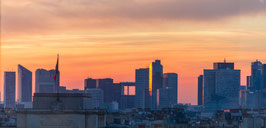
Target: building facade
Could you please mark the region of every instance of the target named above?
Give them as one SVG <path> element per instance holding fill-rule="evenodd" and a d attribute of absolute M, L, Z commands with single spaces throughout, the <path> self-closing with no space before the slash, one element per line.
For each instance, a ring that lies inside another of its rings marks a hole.
<path fill-rule="evenodd" d="M 140 69 L 136 69 L 135 74 L 136 90 L 135 103 L 137 108 L 149 108 L 151 103 L 150 104 L 149 85 L 149 69 L 147 68 L 144 68 Z"/>
<path fill-rule="evenodd" d="M 204 107 L 209 110 L 220 110 L 237 108 L 239 107 L 240 89 L 240 70 L 235 70 L 233 67 L 232 63 L 228 63 L 224 62 L 224 66 L 223 63 L 219 63 L 219 66 L 215 66 L 218 64 L 214 64 L 214 68 L 215 69 L 209 70 L 204 70 Z"/>
<path fill-rule="evenodd" d="M 149 88 L 150 96 L 152 97 L 151 100 L 151 106 L 152 104 L 151 108 L 156 109 L 157 107 L 157 89 L 159 89 L 163 87 L 163 66 L 161 65 L 161 61 L 159 60 L 155 60 L 155 62 L 153 62 L 150 64 L 149 71 Z"/>
<path fill-rule="evenodd" d="M 27 103 L 32 102 L 32 72 L 27 69 L 21 65 L 18 65 L 18 101 L 21 103 Z"/>
<path fill-rule="evenodd" d="M 56 73 L 56 72 L 57 71 L 53 70 L 48 71 L 44 69 L 37 69 L 35 73 L 35 93 L 56 93 L 57 88 L 56 83 L 55 79 L 54 81 L 54 77 Z M 58 79 L 60 82 L 60 76 L 59 74 L 59 79 Z"/>
<path fill-rule="evenodd" d="M 92 88 L 97 88 L 97 80 L 96 79 L 88 78 L 84 80 L 84 90 Z"/>
<path fill-rule="evenodd" d="M 199 106 L 203 105 L 203 75 L 200 75 L 198 78 L 198 105 L 201 105 Z"/>
<path fill-rule="evenodd" d="M 90 95 L 92 99 L 91 103 L 93 108 L 99 108 L 101 104 L 102 105 L 104 102 L 104 93 L 102 89 L 96 88 L 88 88 L 90 89 L 86 89 L 85 92 L 86 93 L 90 94 Z"/>
<path fill-rule="evenodd" d="M 171 98 L 170 99 L 170 105 L 168 106 L 172 106 L 177 104 L 178 102 L 178 74 L 174 73 L 165 73 L 163 77 L 163 85 L 164 87 L 168 87 L 170 90 L 169 89 L 169 94 Z"/>
<path fill-rule="evenodd" d="M 16 73 L 14 72 L 5 72 L 4 75 L 4 107 L 6 108 L 15 109 L 16 105 L 16 100 L 15 102 L 16 96 Z"/>

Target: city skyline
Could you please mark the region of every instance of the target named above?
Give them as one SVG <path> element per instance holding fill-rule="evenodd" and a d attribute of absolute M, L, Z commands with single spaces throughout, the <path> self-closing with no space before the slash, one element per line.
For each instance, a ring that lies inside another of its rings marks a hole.
<path fill-rule="evenodd" d="M 84 90 L 84 86 L 85 82 L 84 80 L 89 79 L 91 78 L 96 80 L 97 79 L 109 79 L 109 78 L 113 80 L 115 85 L 115 83 L 132 82 L 136 82 L 134 81 L 136 80 L 132 81 L 117 81 L 113 78 L 109 77 L 103 77 L 105 76 L 97 78 L 93 77 L 86 77 L 81 80 L 82 82 L 82 87 L 80 88 L 72 88 L 68 86 L 66 86 L 69 89 L 77 89 Z M 36 89 L 35 83 L 36 83 L 35 79 L 35 75 L 36 75 L 35 71 L 41 70 L 45 70 L 47 69 L 39 68 L 35 70 L 32 70 L 34 71 L 28 70 L 32 72 L 32 92 L 34 95 L 35 91 L 35 87 Z M 178 103 L 188 103 L 186 102 L 182 102 L 182 97 L 183 96 L 179 94 L 180 92 L 181 94 L 180 89 L 180 85 L 178 86 Z M 241 85 L 247 86 L 246 85 L 247 80 L 245 76 L 244 79 L 245 77 L 244 81 L 242 78 L 243 78 L 242 74 L 243 74 L 241 69 L 238 70 L 241 70 Z M 198 89 L 196 91 L 197 91 L 195 95 L 195 97 L 192 98 L 196 100 L 194 104 L 194 100 L 191 104 L 197 105 L 198 101 Z M 249 64 L 251 70 L 252 64 L 255 62 L 253 61 Z M 197 81 L 197 86 L 196 84 L 197 88 L 198 88 L 198 77 L 196 77 Z M 148 70 L 149 67 L 149 64 L 146 66 Z M 202 69 L 200 69 L 204 71 L 204 69 L 208 69 L 209 68 L 204 68 Z M 48 70 L 52 71 L 55 69 L 50 69 Z M 219 62 L 224 63 L 221 61 L 217 61 L 219 64 Z M 5 71 L 2 73 L 7 72 L 11 72 L 9 71 Z M 179 83 L 179 81 L 183 81 L 182 80 L 178 80 L 178 85 Z M 259 60 L 254 61 L 257 62 L 261 60 Z M 59 86 L 65 86 L 65 85 L 60 84 L 62 85 Z M 19 83 L 16 83 L 16 86 L 18 86 L 17 84 Z M 16 94 L 17 92 L 19 90 L 16 90 Z M 211 64 L 212 65 L 211 67 L 215 65 Z M 150 63 L 151 64 L 153 61 L 150 62 Z M 21 65 L 19 64 L 19 66 L 23 66 Z M 174 72 L 170 72 L 168 73 L 172 73 Z M 3 96 L 3 92 L 1 92 L 2 94 Z M 134 75 L 134 80 L 135 78 L 135 76 Z M 227 61 L 225 60 L 224 60 L 225 62 Z M 231 63 L 231 62 L 232 61 L 228 62 Z M 237 67 L 236 64 L 235 67 Z M 14 71 L 15 72 L 17 73 L 18 72 Z M 17 97 L 16 100 L 18 100 Z M 164 64 L 163 66 L 165 67 Z M 180 100 L 181 98 L 181 101 L 179 101 Z M 214 63 L 216 63 L 215 61 Z M 234 63 L 233 61 L 232 63 Z M 136 68 L 135 70 L 137 70 Z M 263 65 L 263 62 L 262 63 Z M 16 79 L 17 81 L 17 78 Z"/>
<path fill-rule="evenodd" d="M 213 62 L 220 62 L 225 58 L 231 62 L 235 62 L 236 69 L 241 69 L 241 85 L 246 84 L 246 76 L 251 75 L 250 63 L 257 59 L 265 63 L 266 59 L 265 49 L 266 35 L 265 25 L 266 27 L 265 5 L 264 0 L 251 0 L 237 1 L 225 0 L 221 1 L 201 0 L 197 1 L 177 0 L 125 0 L 113 0 L 87 1 L 79 0 L 59 1 L 49 0 L 8 0 L 2 1 L 1 10 L 1 72 L 1 96 L 3 101 L 3 71 L 16 71 L 18 63 L 25 66 L 33 73 L 33 79 L 35 79 L 35 70 L 39 68 L 48 69 L 54 69 L 55 55 L 59 53 L 61 57 L 60 69 L 61 73 L 61 85 L 66 86 L 71 89 L 82 89 L 83 85 L 84 79 L 89 77 L 96 78 L 113 78 L 115 82 L 134 82 L 135 69 L 144 68 L 151 62 L 156 59 L 160 59 L 165 68 L 163 72 L 174 72 L 179 74 L 179 102 L 197 104 L 197 78 L 199 74 L 203 74 L 202 69 L 206 69 L 211 68 Z M 33 93 L 36 86 L 33 86 Z M 32 85 L 36 85 L 33 81 Z"/>

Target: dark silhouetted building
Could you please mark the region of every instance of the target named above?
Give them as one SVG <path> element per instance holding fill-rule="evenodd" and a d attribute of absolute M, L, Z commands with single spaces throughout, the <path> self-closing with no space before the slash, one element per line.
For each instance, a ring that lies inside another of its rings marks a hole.
<path fill-rule="evenodd" d="M 251 70 L 251 80 L 250 78 L 251 82 L 251 90 L 261 90 L 261 72 L 262 64 L 261 62 L 257 60 L 257 61 L 252 63 Z"/>
<path fill-rule="evenodd" d="M 234 63 L 229 63 L 223 62 L 225 63 L 218 63 L 214 64 L 214 69 L 206 70 L 204 70 L 204 99 L 203 104 L 204 102 L 204 107 L 208 110 L 217 110 L 232 109 L 237 108 L 239 107 L 240 91 L 240 70 L 235 70 L 234 67 Z"/>
<path fill-rule="evenodd" d="M 21 65 L 18 65 L 18 100 L 20 103 L 27 104 L 31 104 L 32 102 L 32 72 L 27 69 Z"/>
<path fill-rule="evenodd" d="M 84 90 L 93 88 L 97 88 L 96 84 L 97 86 L 97 80 L 96 79 L 88 78 L 84 80 Z"/>
<path fill-rule="evenodd" d="M 56 93 L 57 87 L 56 88 L 56 83 L 54 79 L 54 77 L 56 73 L 56 71 L 54 70 L 50 70 L 48 71 L 44 69 L 37 69 L 35 73 L 35 93 Z M 58 79 L 60 82 L 60 76 L 59 74 L 59 79 Z"/>
<path fill-rule="evenodd" d="M 4 106 L 5 108 L 9 108 L 14 109 L 16 106 L 15 97 L 16 99 L 16 73 L 14 72 L 5 72 L 4 75 Z"/>
<path fill-rule="evenodd" d="M 135 74 L 135 80 L 136 90 L 135 103 L 137 108 L 149 108 L 151 107 L 149 91 L 149 69 L 147 68 L 143 68 L 139 69 L 136 69 Z"/>
<path fill-rule="evenodd" d="M 247 76 L 246 81 L 247 79 L 246 83 L 247 89 L 250 89 L 251 87 L 251 76 Z"/>
<path fill-rule="evenodd" d="M 152 98 L 151 97 L 152 104 L 151 108 L 156 109 L 158 104 L 157 103 L 157 89 L 159 89 L 163 87 L 163 66 L 161 65 L 161 61 L 159 60 L 155 60 L 155 62 L 153 62 L 150 64 L 149 73 L 149 91 Z"/>
<path fill-rule="evenodd" d="M 168 107 L 172 106 L 177 104 L 178 100 L 178 74 L 174 73 L 165 73 L 163 77 L 163 85 L 164 87 L 168 87 L 169 91 L 169 96 L 172 98 L 168 99 L 171 101 L 169 101 L 169 105 Z"/>
<path fill-rule="evenodd" d="M 203 105 L 203 75 L 200 75 L 198 78 L 198 105 Z"/>
<path fill-rule="evenodd" d="M 234 67 L 234 63 L 227 63 L 226 60 L 224 62 L 214 63 L 214 69 L 232 69 L 233 71 Z"/>
<path fill-rule="evenodd" d="M 260 99 L 261 103 L 260 101 L 261 105 L 261 107 L 266 107 L 266 64 L 263 64 L 262 66 L 262 70 L 261 75 L 262 81 L 261 85 L 262 91 L 261 101 Z"/>

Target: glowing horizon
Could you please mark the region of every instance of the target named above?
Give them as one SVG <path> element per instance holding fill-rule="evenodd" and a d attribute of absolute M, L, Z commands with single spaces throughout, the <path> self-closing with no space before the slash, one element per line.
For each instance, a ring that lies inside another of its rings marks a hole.
<path fill-rule="evenodd" d="M 1 34 L 1 67 L 2 71 L 1 76 L 2 98 L 3 96 L 3 71 L 17 71 L 17 65 L 21 64 L 33 72 L 33 76 L 35 76 L 35 70 L 39 68 L 48 69 L 54 69 L 56 62 L 56 55 L 60 54 L 61 85 L 71 89 L 83 89 L 83 82 L 87 77 L 98 78 L 113 78 L 115 82 L 135 82 L 135 69 L 144 68 L 148 68 L 150 63 L 157 59 L 160 59 L 164 68 L 164 73 L 173 72 L 179 74 L 178 102 L 197 104 L 197 77 L 203 73 L 203 69 L 211 69 L 213 62 L 222 62 L 225 58 L 231 62 L 235 62 L 235 69 L 241 69 L 241 84 L 245 85 L 247 75 L 250 75 L 250 63 L 258 59 L 266 64 L 266 26 L 266 5 L 264 0 L 225 0 L 221 1 L 205 0 L 192 1 L 186 0 L 102 0 L 95 1 L 85 0 L 70 0 L 66 1 L 54 0 L 8 0 L 2 1 L 1 26 L 2 33 Z M 33 93 L 35 89 L 34 81 L 33 84 Z"/>

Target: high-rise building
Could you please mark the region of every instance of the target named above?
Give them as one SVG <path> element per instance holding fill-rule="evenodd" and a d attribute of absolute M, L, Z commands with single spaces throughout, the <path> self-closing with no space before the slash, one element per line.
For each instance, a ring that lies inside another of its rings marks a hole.
<path fill-rule="evenodd" d="M 208 70 L 204 70 L 204 77 L 203 75 L 204 81 L 204 99 L 203 104 L 204 102 L 204 107 L 209 110 L 213 110 L 222 109 L 220 110 L 237 108 L 239 107 L 240 89 L 240 70 L 235 70 L 234 67 L 233 69 L 234 65 L 233 63 L 229 63 L 223 62 L 225 63 L 218 63 L 219 66 L 218 66 L 214 64 L 214 69 Z"/>
<path fill-rule="evenodd" d="M 164 88 L 157 89 L 157 108 L 161 108 L 159 109 L 172 107 L 176 104 L 171 103 L 173 102 L 172 98 L 173 100 L 173 96 L 171 94 L 173 91 L 173 89 L 169 87 L 162 87 Z"/>
<path fill-rule="evenodd" d="M 168 100 L 170 100 L 169 104 L 170 102 L 169 106 L 170 105 L 169 107 L 177 104 L 178 100 L 178 74 L 174 73 L 165 73 L 163 77 L 163 85 L 164 87 L 168 87 L 170 90 L 169 94 L 171 98 Z"/>
<path fill-rule="evenodd" d="M 135 103 L 137 108 L 148 108 L 152 107 L 150 106 L 150 102 L 149 98 L 150 100 L 149 89 L 149 69 L 147 68 L 144 68 L 140 69 L 136 69 L 135 74 L 135 80 L 136 90 Z"/>
<path fill-rule="evenodd" d="M 149 71 L 149 91 L 152 98 L 151 97 L 152 104 L 151 108 L 156 109 L 157 107 L 157 89 L 159 89 L 163 87 L 163 66 L 161 64 L 160 60 L 155 60 L 155 62 L 153 62 L 150 64 Z"/>
<path fill-rule="evenodd" d="M 99 88 L 103 90 L 104 92 L 104 102 L 107 103 L 112 103 L 110 102 L 115 101 L 119 102 L 119 99 L 114 98 L 117 97 L 114 95 L 118 93 L 121 94 L 121 88 L 119 84 L 115 84 L 113 83 L 113 79 L 107 78 L 105 79 L 97 79 L 97 88 Z"/>
<path fill-rule="evenodd" d="M 261 103 L 261 107 L 266 107 L 266 64 L 264 64 L 262 65 L 261 78 L 262 78 L 261 87 L 262 91 L 260 103 Z"/>
<path fill-rule="evenodd" d="M 135 82 L 122 82 L 120 83 L 121 89 L 121 95 L 135 95 L 136 93 L 136 89 Z"/>
<path fill-rule="evenodd" d="M 97 80 L 96 79 L 88 78 L 84 80 L 84 90 L 92 88 L 97 88 L 96 84 L 97 86 Z"/>
<path fill-rule="evenodd" d="M 256 60 L 256 62 L 253 62 L 251 68 L 251 80 L 250 78 L 251 82 L 251 90 L 261 90 L 261 73 L 262 63 L 260 61 Z"/>
<path fill-rule="evenodd" d="M 102 105 L 104 102 L 104 94 L 102 89 L 96 88 L 89 88 L 85 90 L 85 93 L 89 93 L 92 98 L 92 103 L 91 101 L 92 108 L 99 108 L 101 104 Z"/>
<path fill-rule="evenodd" d="M 252 88 L 251 87 L 251 76 L 247 76 L 246 81 L 247 90 L 248 89 Z"/>
<path fill-rule="evenodd" d="M 16 91 L 15 84 L 16 86 L 16 73 L 14 72 L 5 72 L 4 75 L 4 106 L 5 108 L 9 108 L 14 109 L 16 105 L 15 99 Z"/>
<path fill-rule="evenodd" d="M 200 75 L 198 78 L 198 105 L 203 105 L 203 75 Z"/>
<path fill-rule="evenodd" d="M 27 103 L 32 102 L 32 72 L 27 69 L 21 65 L 18 65 L 18 101 L 22 103 Z"/>
<path fill-rule="evenodd" d="M 56 93 L 57 88 L 56 83 L 58 82 L 55 82 L 54 77 L 56 73 L 56 72 L 57 71 L 53 70 L 48 71 L 44 69 L 37 69 L 35 73 L 35 93 Z M 60 82 L 60 76 L 59 74 L 59 79 L 58 79 Z"/>

